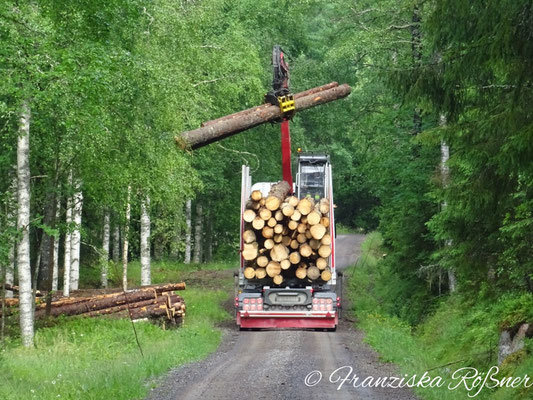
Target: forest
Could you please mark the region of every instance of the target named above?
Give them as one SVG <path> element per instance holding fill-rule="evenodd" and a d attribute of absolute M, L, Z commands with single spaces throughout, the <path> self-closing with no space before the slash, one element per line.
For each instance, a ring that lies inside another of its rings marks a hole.
<path fill-rule="evenodd" d="M 143 286 L 151 283 L 150 261 L 169 260 L 195 264 L 217 261 L 238 262 L 241 165 L 249 165 L 255 182 L 281 180 L 279 125 L 266 124 L 194 151 L 177 147 L 173 138 L 181 132 L 197 128 L 203 122 L 261 104 L 272 82 L 270 57 L 273 45 L 280 44 L 289 57 L 293 93 L 334 81 L 351 85 L 352 93 L 346 99 L 297 114 L 291 122 L 292 150 L 327 151 L 333 164 L 337 222 L 344 230 L 371 233 L 379 244 L 369 249 L 379 265 L 369 272 L 366 290 L 374 293 L 376 310 L 416 329 L 453 297 L 453 309 L 467 310 L 480 303 L 491 316 L 490 338 L 503 329 L 515 333 L 522 324 L 533 322 L 533 3 L 525 0 L 386 0 L 382 1 L 252 0 L 3 0 L 0 9 L 0 263 L 4 297 L 11 297 L 8 285 L 21 287 L 20 333 L 13 331 L 15 345 L 33 347 L 35 330 L 30 289 L 62 291 L 66 295 L 90 274 L 92 287 L 128 286 L 128 260 L 140 260 Z M 531 365 L 531 340 L 520 355 Z M 469 336 L 483 342 L 487 336 Z"/>

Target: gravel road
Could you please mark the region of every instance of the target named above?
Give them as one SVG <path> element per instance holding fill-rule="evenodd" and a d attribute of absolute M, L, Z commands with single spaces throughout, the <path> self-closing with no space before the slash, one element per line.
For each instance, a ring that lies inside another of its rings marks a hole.
<path fill-rule="evenodd" d="M 254 399 L 318 399 L 322 400 L 333 399 L 403 400 L 417 399 L 409 389 L 355 387 L 348 379 L 339 389 L 340 378 L 359 376 L 358 384 L 366 377 L 386 377 L 399 376 L 394 365 L 381 363 L 376 353 L 367 345 L 363 343 L 363 333 L 353 327 L 353 322 L 342 319 L 336 332 L 285 330 L 239 332 L 237 328 L 228 328 L 219 350 L 203 361 L 187 365 L 172 371 L 166 376 L 159 387 L 151 391 L 147 399 L 227 400 Z M 337 268 L 342 269 L 354 264 L 359 256 L 364 235 L 338 235 L 336 240 L 337 250 Z M 320 371 L 322 377 L 317 384 L 319 373 L 314 371 Z M 333 375 L 334 370 L 345 367 Z"/>

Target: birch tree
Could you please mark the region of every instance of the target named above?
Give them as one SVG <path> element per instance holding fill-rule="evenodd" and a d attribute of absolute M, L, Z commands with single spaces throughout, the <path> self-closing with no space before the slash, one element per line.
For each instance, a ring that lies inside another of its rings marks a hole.
<path fill-rule="evenodd" d="M 7 206 L 8 210 L 7 215 L 7 228 L 14 231 L 16 230 L 17 220 L 16 212 L 17 204 L 17 176 L 15 175 L 11 182 L 10 193 L 8 197 L 8 202 Z M 10 239 L 8 244 L 9 248 L 8 252 L 7 263 L 4 273 L 4 282 L 8 285 L 14 286 L 15 266 L 15 243 L 14 239 Z M 5 294 L 6 298 L 13 298 L 13 291 L 6 289 Z"/>
<path fill-rule="evenodd" d="M 73 217 L 74 228 L 71 235 L 71 247 L 70 280 L 70 290 L 78 290 L 79 286 L 80 251 L 81 245 L 81 228 L 82 218 L 83 196 L 81 189 L 81 183 L 78 179 L 75 184 L 75 192 L 73 196 L 72 219 Z"/>
<path fill-rule="evenodd" d="M 17 228 L 20 232 L 20 239 L 17 245 L 17 260 L 19 287 L 19 299 L 20 325 L 22 342 L 24 346 L 29 347 L 33 346 L 34 330 L 34 322 L 31 277 L 30 254 L 30 168 L 29 160 L 30 154 L 30 125 L 31 111 L 28 102 L 24 100 L 21 113 L 19 131 L 19 135 L 17 145 L 17 168 L 18 186 L 17 190 L 18 198 Z"/>
<path fill-rule="evenodd" d="M 191 216 L 192 212 L 191 207 L 191 201 L 189 198 L 186 202 L 185 214 L 186 222 L 185 242 L 185 246 L 184 263 L 189 265 L 191 261 Z"/>
<path fill-rule="evenodd" d="M 59 237 L 55 238 L 54 237 L 53 256 L 53 267 L 52 286 L 52 290 L 57 291 L 58 289 L 59 262 Z M 61 201 L 60 197 L 58 197 L 56 208 L 55 220 L 59 222 L 61 207 Z"/>
<path fill-rule="evenodd" d="M 63 296 L 68 297 L 70 296 L 70 287 L 71 265 L 71 250 L 72 236 L 70 228 L 72 221 L 72 210 L 73 200 L 71 196 L 68 196 L 67 200 L 66 209 L 66 221 L 67 229 L 65 233 L 64 242 L 64 260 L 63 265 L 64 269 L 63 282 Z M 71 181 L 71 174 L 68 181 Z"/>
<path fill-rule="evenodd" d="M 100 263 L 101 265 L 101 285 L 104 289 L 108 287 L 108 264 L 109 256 L 110 234 L 110 216 L 109 211 L 106 210 L 104 213 L 103 230 L 102 239 L 102 246 Z"/>
<path fill-rule="evenodd" d="M 449 181 L 449 170 L 448 163 L 450 154 L 449 147 L 444 140 L 441 140 L 440 148 L 441 156 L 440 168 L 441 172 L 441 177 L 442 183 L 444 190 L 447 186 Z M 447 271 L 448 277 L 448 284 L 450 293 L 454 293 L 456 291 L 457 281 L 454 267 L 448 267 Z M 444 114 L 440 114 L 439 123 L 441 127 L 446 127 L 446 117 Z M 453 245 L 451 239 L 446 239 L 445 245 L 449 246 Z M 447 203 L 445 199 L 441 204 L 443 210 L 447 207 Z"/>
<path fill-rule="evenodd" d="M 128 255 L 129 237 L 128 239 L 129 232 L 129 228 L 131 212 L 131 202 L 130 204 L 131 196 L 131 186 L 128 186 L 127 193 L 127 197 L 125 213 L 125 222 L 123 230 L 122 264 L 123 268 L 123 274 L 122 279 L 123 285 L 123 289 L 127 291 L 128 283 Z"/>
<path fill-rule="evenodd" d="M 120 227 L 118 223 L 115 223 L 113 229 L 113 241 L 112 258 L 114 263 L 118 265 L 120 258 Z"/>
<path fill-rule="evenodd" d="M 201 263 L 202 259 L 202 249 L 203 227 L 203 213 L 202 204 L 199 202 L 197 202 L 196 207 L 195 231 L 194 233 L 195 237 L 193 263 Z"/>
<path fill-rule="evenodd" d="M 151 285 L 150 246 L 150 197 L 146 196 L 144 201 L 141 202 L 141 210 L 140 233 L 140 241 L 141 275 L 141 285 Z"/>

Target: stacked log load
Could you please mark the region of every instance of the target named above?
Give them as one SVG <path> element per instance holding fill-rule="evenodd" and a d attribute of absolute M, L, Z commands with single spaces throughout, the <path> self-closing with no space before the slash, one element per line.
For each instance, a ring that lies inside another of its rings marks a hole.
<path fill-rule="evenodd" d="M 252 191 L 242 216 L 244 223 L 242 256 L 245 261 L 244 277 L 249 280 L 259 280 L 266 284 L 282 285 L 287 279 L 295 278 L 304 282 L 324 283 L 330 280 L 332 275 L 328 260 L 332 252 L 330 230 L 330 201 L 326 197 L 316 201 L 309 196 L 299 200 L 296 196 L 289 196 L 290 186 L 285 180 L 273 185 L 267 197 L 263 197 L 260 190 Z"/>
<path fill-rule="evenodd" d="M 185 289 L 185 283 L 169 283 L 171 284 L 158 285 L 136 289 L 125 292 L 121 291 L 109 294 L 100 294 L 84 297 L 75 297 L 61 298 L 51 302 L 47 313 L 46 301 L 39 299 L 35 307 L 35 318 L 41 318 L 47 316 L 73 316 L 77 315 L 88 317 L 107 316 L 121 318 L 130 318 L 134 320 L 143 319 L 162 319 L 167 320 L 174 324 L 182 322 L 186 309 L 184 299 L 174 292 Z M 6 306 L 15 308 L 18 304 L 18 299 L 14 298 L 6 302 Z"/>

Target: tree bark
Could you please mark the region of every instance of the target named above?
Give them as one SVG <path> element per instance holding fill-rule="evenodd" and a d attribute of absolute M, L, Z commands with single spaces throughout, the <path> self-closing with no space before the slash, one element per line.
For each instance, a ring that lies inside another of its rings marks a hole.
<path fill-rule="evenodd" d="M 120 227 L 118 223 L 115 223 L 113 231 L 113 255 L 112 255 L 114 263 L 118 264 L 120 259 Z"/>
<path fill-rule="evenodd" d="M 52 291 L 58 291 L 59 259 L 59 242 L 60 240 L 58 236 L 57 238 L 54 238 L 53 255 L 53 264 L 52 287 Z M 56 207 L 55 221 L 58 221 L 60 217 L 61 205 L 61 199 L 58 195 Z"/>
<path fill-rule="evenodd" d="M 56 316 L 62 315 L 69 316 L 78 315 L 108 308 L 115 307 L 129 303 L 132 305 L 138 302 L 157 298 L 158 296 L 154 290 L 142 290 L 135 292 L 119 293 L 113 296 L 101 298 L 90 298 L 83 301 L 67 304 L 55 306 L 52 306 L 50 316 Z M 45 314 L 45 310 L 42 309 L 36 312 L 36 317 L 40 317 Z"/>
<path fill-rule="evenodd" d="M 140 251 L 141 273 L 141 286 L 151 285 L 150 244 L 150 197 L 146 196 L 145 200 L 141 202 L 140 238 Z"/>
<path fill-rule="evenodd" d="M 213 244 L 213 236 L 212 219 L 208 214 L 206 221 L 206 225 L 205 246 L 205 262 L 210 262 L 212 258 Z"/>
<path fill-rule="evenodd" d="M 244 115 L 264 109 L 270 106 L 270 104 L 262 104 L 262 105 L 246 110 L 235 113 L 202 123 L 201 126 L 203 127 L 215 124 L 224 121 L 236 119 L 240 118 Z M 338 82 L 331 82 L 331 83 L 310 89 L 303 92 L 300 92 L 294 95 L 294 99 L 298 99 L 306 96 L 319 93 L 324 91 L 338 86 Z M 258 201 L 261 197 L 252 200 Z M 259 190 L 259 195 L 261 193 Z"/>
<path fill-rule="evenodd" d="M 194 235 L 195 233 L 194 253 L 193 258 L 193 263 L 197 264 L 201 263 L 202 259 L 201 255 L 202 247 L 203 222 L 203 213 L 202 204 L 199 202 L 197 202 L 196 207 L 196 213 L 195 230 Z"/>
<path fill-rule="evenodd" d="M 52 279 L 50 279 L 53 267 L 53 237 L 50 235 L 43 229 L 41 247 L 42 251 L 38 277 L 38 289 L 45 290 L 50 290 L 51 288 Z M 54 225 L 54 220 L 56 213 L 56 200 L 54 191 L 51 187 L 46 196 L 44 215 L 44 225 L 52 229 Z"/>
<path fill-rule="evenodd" d="M 64 268 L 63 287 L 63 296 L 68 297 L 70 296 L 70 283 L 71 261 L 71 253 L 72 235 L 70 226 L 72 222 L 72 211 L 73 199 L 70 195 L 67 199 L 66 212 L 66 220 L 67 230 L 65 234 L 64 243 L 64 260 L 63 264 Z M 69 185 L 73 184 L 72 183 L 72 171 L 69 175 Z"/>
<path fill-rule="evenodd" d="M 8 227 L 14 230 L 16 229 L 16 221 L 17 217 L 16 213 L 17 205 L 17 176 L 15 175 L 11 182 L 11 191 L 8 202 L 8 212 L 7 219 Z M 15 241 L 12 237 L 10 240 L 8 255 L 8 264 L 7 264 L 4 277 L 6 286 L 14 286 L 15 260 Z M 5 290 L 5 298 L 13 298 L 13 291 L 9 290 Z"/>
<path fill-rule="evenodd" d="M 441 141 L 441 147 L 440 145 L 441 155 L 441 162 L 440 166 L 441 172 L 441 178 L 443 189 L 447 187 L 449 179 L 449 168 L 447 164 L 449 159 L 449 147 L 445 141 Z M 449 267 L 447 271 L 448 277 L 448 287 L 450 293 L 454 293 L 457 288 L 457 281 L 454 269 Z M 441 127 L 446 125 L 447 119 L 445 115 L 441 113 L 439 120 L 439 124 Z M 441 206 L 443 211 L 447 206 L 446 201 L 442 201 Z M 452 246 L 452 241 L 450 240 L 446 240 L 445 246 Z"/>
<path fill-rule="evenodd" d="M 127 282 L 128 276 L 127 278 L 128 264 L 128 255 L 129 239 L 128 239 L 130 219 L 131 209 L 130 199 L 131 193 L 131 186 L 128 186 L 127 193 L 127 198 L 125 214 L 125 225 L 123 231 L 123 244 L 122 253 L 123 275 L 123 289 L 127 291 Z"/>
<path fill-rule="evenodd" d="M 186 202 L 185 216 L 186 218 L 186 225 L 185 246 L 184 264 L 189 264 L 191 261 L 191 201 L 189 198 Z"/>
<path fill-rule="evenodd" d="M 81 189 L 81 182 L 76 180 L 75 187 L 75 192 L 73 198 L 73 207 L 72 216 L 75 227 L 71 235 L 71 254 L 70 283 L 70 290 L 77 290 L 79 286 L 80 251 L 81 243 L 81 226 L 82 218 L 83 196 Z"/>
<path fill-rule="evenodd" d="M 239 115 L 228 119 L 222 119 L 218 122 L 194 130 L 183 132 L 175 138 L 177 144 L 183 148 L 189 147 L 195 149 L 262 124 L 269 122 L 273 122 L 280 119 L 282 115 L 279 107 L 272 105 L 263 105 L 250 110 L 246 110 Z M 296 110 L 299 111 L 346 97 L 350 93 L 351 89 L 349 85 L 345 84 L 317 93 L 301 97 L 296 96 L 295 103 Z"/>
<path fill-rule="evenodd" d="M 101 265 L 101 285 L 104 289 L 108 287 L 108 264 L 109 256 L 110 234 L 110 215 L 108 210 L 105 210 L 104 213 L 103 236 L 102 237 L 102 250 L 100 263 Z"/>
<path fill-rule="evenodd" d="M 265 201 L 265 205 L 266 209 L 264 210 L 274 211 L 278 210 L 285 198 L 291 190 L 289 183 L 285 181 L 281 181 L 273 185 L 272 186 L 268 195 Z M 267 219 L 271 218 L 269 216 Z"/>
<path fill-rule="evenodd" d="M 31 112 L 28 103 L 24 101 L 22 108 L 17 145 L 18 206 L 17 219 L 17 228 L 20 233 L 20 238 L 17 247 L 17 261 L 19 285 L 20 313 L 20 324 L 22 344 L 27 347 L 33 346 L 34 332 L 33 298 L 32 293 L 30 258 L 30 237 L 29 233 L 30 225 L 30 166 L 29 162 L 30 142 L 30 124 Z"/>
<path fill-rule="evenodd" d="M 412 57 L 414 68 L 418 68 L 421 66 L 422 52 L 421 34 L 420 25 L 421 20 L 420 15 L 419 9 L 417 5 L 415 5 L 412 16 L 411 33 L 411 39 Z M 419 107 L 415 107 L 413 114 L 413 134 L 418 135 L 422 130 L 422 111 Z"/>

